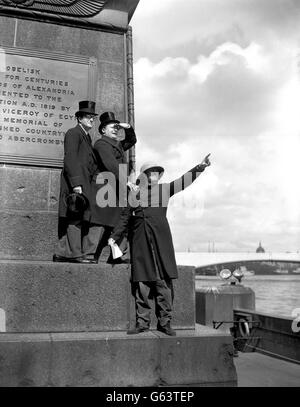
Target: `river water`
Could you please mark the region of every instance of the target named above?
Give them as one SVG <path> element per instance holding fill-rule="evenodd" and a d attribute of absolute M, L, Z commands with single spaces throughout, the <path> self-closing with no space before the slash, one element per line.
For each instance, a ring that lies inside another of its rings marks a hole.
<path fill-rule="evenodd" d="M 271 313 L 280 316 L 286 316 L 291 317 L 293 309 L 300 308 L 300 274 L 293 275 L 289 274 L 287 275 L 263 275 L 245 276 L 242 281 L 243 285 L 252 289 L 255 293 L 255 302 L 257 311 L 265 313 Z M 219 277 L 209 276 L 196 276 L 196 288 L 204 286 L 217 286 L 224 283 Z"/>

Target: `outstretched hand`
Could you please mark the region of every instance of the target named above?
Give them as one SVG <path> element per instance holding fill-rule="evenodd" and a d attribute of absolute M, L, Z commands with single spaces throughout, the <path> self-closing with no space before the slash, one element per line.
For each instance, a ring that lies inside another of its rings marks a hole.
<path fill-rule="evenodd" d="M 209 154 L 205 156 L 205 157 L 202 161 L 197 167 L 197 169 L 201 172 L 202 172 L 206 169 L 205 168 L 211 165 L 211 163 L 209 159 L 210 153 Z"/>
<path fill-rule="evenodd" d="M 209 157 L 211 153 L 209 153 L 203 160 L 200 165 L 206 167 L 211 165 L 211 163 L 209 159 Z"/>

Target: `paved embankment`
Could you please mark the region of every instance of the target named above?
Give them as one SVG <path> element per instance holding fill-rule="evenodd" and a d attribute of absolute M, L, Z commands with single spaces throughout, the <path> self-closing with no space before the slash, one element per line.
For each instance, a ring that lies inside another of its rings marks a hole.
<path fill-rule="evenodd" d="M 239 356 L 233 359 L 236 367 L 238 378 L 238 387 L 244 387 L 300 387 L 300 364 L 296 364 L 261 354 L 256 352 L 244 353 L 239 352 Z"/>

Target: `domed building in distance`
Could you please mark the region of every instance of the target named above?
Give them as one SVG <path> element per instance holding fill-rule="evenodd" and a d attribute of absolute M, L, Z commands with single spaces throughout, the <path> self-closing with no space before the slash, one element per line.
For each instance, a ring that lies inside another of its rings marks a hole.
<path fill-rule="evenodd" d="M 261 242 L 259 242 L 259 245 L 257 249 L 256 248 L 256 253 L 265 253 L 265 249 L 261 246 Z"/>

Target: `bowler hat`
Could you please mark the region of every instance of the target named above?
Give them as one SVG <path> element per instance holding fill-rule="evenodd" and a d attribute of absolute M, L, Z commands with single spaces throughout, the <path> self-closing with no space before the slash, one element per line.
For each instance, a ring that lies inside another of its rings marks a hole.
<path fill-rule="evenodd" d="M 80 215 L 81 214 L 89 207 L 89 203 L 87 198 L 82 194 L 77 193 L 73 192 L 66 197 L 66 201 L 67 207 L 69 212 Z"/>
<path fill-rule="evenodd" d="M 79 110 L 74 114 L 76 115 L 79 113 L 83 113 L 88 114 L 95 115 L 95 116 L 99 114 L 97 113 L 95 113 L 95 107 L 96 103 L 92 101 L 88 101 L 84 100 L 79 102 Z"/>
<path fill-rule="evenodd" d="M 100 121 L 99 132 L 101 133 L 102 128 L 106 125 L 112 123 L 120 123 L 120 121 L 115 118 L 115 114 L 112 112 L 104 112 L 104 113 L 100 115 Z"/>

